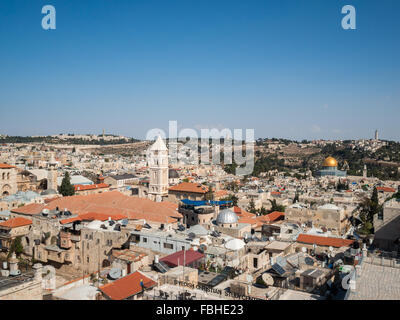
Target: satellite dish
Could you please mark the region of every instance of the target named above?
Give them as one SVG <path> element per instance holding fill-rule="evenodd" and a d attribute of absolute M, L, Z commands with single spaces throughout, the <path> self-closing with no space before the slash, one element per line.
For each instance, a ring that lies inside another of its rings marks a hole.
<path fill-rule="evenodd" d="M 306 247 L 302 247 L 301 249 L 303 253 L 306 253 L 307 252 L 307 248 Z"/>
<path fill-rule="evenodd" d="M 334 251 L 332 250 L 334 250 L 332 246 L 329 246 L 329 251 L 332 252 Z"/>
<path fill-rule="evenodd" d="M 263 275 L 262 273 L 262 279 L 266 285 L 271 286 L 273 286 L 274 282 L 274 281 L 273 277 L 269 274 L 268 273 L 264 273 Z"/>
<path fill-rule="evenodd" d="M 198 250 L 197 246 L 192 247 L 193 250 L 196 251 Z"/>
<path fill-rule="evenodd" d="M 313 266 L 314 264 L 314 260 L 308 257 L 305 258 L 305 263 L 310 266 Z"/>
<path fill-rule="evenodd" d="M 188 234 L 188 237 L 191 239 L 197 238 L 196 237 L 195 233 L 192 232 Z"/>
<path fill-rule="evenodd" d="M 115 280 L 120 278 L 122 276 L 122 272 L 121 269 L 117 268 L 112 268 L 109 273 L 110 274 L 108 274 L 110 278 L 115 279 Z"/>

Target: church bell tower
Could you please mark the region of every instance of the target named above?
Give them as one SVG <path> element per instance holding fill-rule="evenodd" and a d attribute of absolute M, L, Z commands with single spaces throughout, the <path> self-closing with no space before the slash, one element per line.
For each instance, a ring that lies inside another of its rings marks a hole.
<path fill-rule="evenodd" d="M 168 150 L 163 140 L 159 135 L 156 141 L 148 150 L 148 162 L 150 170 L 150 181 L 148 194 L 150 199 L 157 202 L 161 202 L 163 198 L 168 196 Z"/>

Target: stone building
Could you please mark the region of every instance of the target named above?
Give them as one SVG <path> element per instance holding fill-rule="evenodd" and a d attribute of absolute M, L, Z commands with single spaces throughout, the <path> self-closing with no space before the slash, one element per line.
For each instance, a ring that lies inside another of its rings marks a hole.
<path fill-rule="evenodd" d="M 383 213 L 382 215 L 375 215 L 373 224 L 375 233 L 374 238 L 374 245 L 378 248 L 385 251 L 400 251 L 400 201 L 393 199 L 384 204 Z"/>
<path fill-rule="evenodd" d="M 2 163 L 0 163 L 0 197 L 9 195 L 14 194 L 17 192 L 17 170 L 15 166 L 10 165 Z"/>
<path fill-rule="evenodd" d="M 296 223 L 310 227 L 325 229 L 336 235 L 344 235 L 351 226 L 349 219 L 351 215 L 350 211 L 332 204 L 326 204 L 317 208 L 316 210 L 308 207 L 308 206 L 297 203 L 288 207 L 285 211 L 285 219 L 287 222 Z"/>
<path fill-rule="evenodd" d="M 181 183 L 171 187 L 168 191 L 168 200 L 175 203 L 179 203 L 180 200 L 186 199 L 198 201 L 206 200 L 206 195 L 208 191 L 208 187 L 202 185 L 197 183 L 185 182 Z"/>
<path fill-rule="evenodd" d="M 28 235 L 32 228 L 32 221 L 28 219 L 20 217 L 16 217 L 0 223 L 0 251 L 8 251 L 13 240 L 18 237 L 22 237 L 22 244 L 26 246 L 26 241 Z"/>

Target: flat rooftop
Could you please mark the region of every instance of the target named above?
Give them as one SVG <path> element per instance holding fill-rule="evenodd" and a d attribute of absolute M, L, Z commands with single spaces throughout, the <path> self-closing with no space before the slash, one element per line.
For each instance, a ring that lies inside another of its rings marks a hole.
<path fill-rule="evenodd" d="M 279 297 L 279 300 L 324 300 L 325 298 L 321 296 L 314 294 L 288 289 Z"/>
<path fill-rule="evenodd" d="M 34 273 L 32 272 L 27 272 L 29 273 L 22 274 L 18 276 L 12 277 L 1 277 L 0 275 L 0 291 L 8 289 L 12 287 L 17 286 L 24 283 L 32 281 L 34 278 Z"/>
<path fill-rule="evenodd" d="M 361 265 L 361 269 L 356 278 L 356 290 L 349 293 L 348 300 L 400 300 L 400 267 L 392 267 L 373 264 L 364 261 Z"/>
<path fill-rule="evenodd" d="M 289 242 L 277 241 L 273 241 L 265 247 L 266 249 L 275 250 L 279 250 L 283 251 L 288 248 L 292 244 Z"/>

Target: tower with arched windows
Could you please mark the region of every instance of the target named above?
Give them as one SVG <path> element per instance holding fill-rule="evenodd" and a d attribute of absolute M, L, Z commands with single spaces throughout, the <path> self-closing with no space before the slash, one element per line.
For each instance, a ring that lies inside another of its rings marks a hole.
<path fill-rule="evenodd" d="M 168 150 L 163 140 L 159 135 L 154 144 L 149 148 L 147 156 L 148 158 L 148 163 L 150 171 L 150 180 L 148 192 L 148 195 L 150 199 L 157 202 L 161 202 L 163 198 L 168 196 Z"/>
<path fill-rule="evenodd" d="M 16 179 L 17 171 L 16 167 L 8 164 L 0 163 L 0 197 L 15 194 L 17 191 L 17 183 Z"/>

